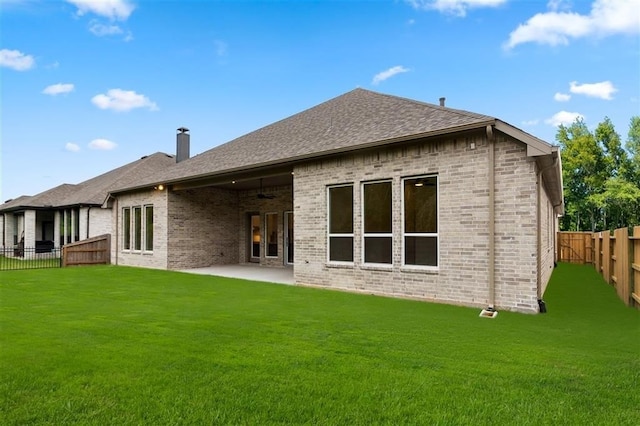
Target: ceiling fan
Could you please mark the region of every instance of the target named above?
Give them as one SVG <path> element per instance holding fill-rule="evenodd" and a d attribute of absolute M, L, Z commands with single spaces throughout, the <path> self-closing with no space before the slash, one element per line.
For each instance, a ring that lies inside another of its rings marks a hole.
<path fill-rule="evenodd" d="M 263 193 L 263 180 L 264 179 L 260 178 L 260 190 L 256 197 L 259 199 L 271 199 L 275 198 L 275 195 L 271 194 L 267 194 Z"/>

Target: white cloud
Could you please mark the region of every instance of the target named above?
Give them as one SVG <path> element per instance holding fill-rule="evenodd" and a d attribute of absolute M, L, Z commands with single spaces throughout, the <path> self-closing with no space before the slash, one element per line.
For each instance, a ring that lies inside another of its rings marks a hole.
<path fill-rule="evenodd" d="M 134 91 L 127 91 L 119 89 L 111 89 L 105 94 L 101 94 L 94 96 L 91 100 L 94 105 L 101 109 L 110 109 L 116 111 L 129 111 L 136 108 L 147 108 L 152 111 L 158 110 L 157 105 L 144 95 L 138 94 Z"/>
<path fill-rule="evenodd" d="M 123 33 L 123 30 L 119 26 L 110 24 L 111 25 L 105 25 L 95 21 L 92 21 L 88 30 L 95 35 L 100 37 L 103 36 L 118 35 Z"/>
<path fill-rule="evenodd" d="M 69 83 L 63 84 L 64 83 L 59 83 L 57 84 L 51 85 L 45 88 L 42 92 L 44 94 L 55 96 L 55 95 L 67 93 L 72 92 L 74 89 L 74 85 Z"/>
<path fill-rule="evenodd" d="M 80 147 L 77 144 L 69 142 L 70 143 L 66 143 L 65 148 L 68 151 L 72 152 L 76 152 L 80 151 Z"/>
<path fill-rule="evenodd" d="M 395 66 L 390 68 L 375 75 L 372 81 L 372 85 L 377 85 L 381 82 L 386 80 L 389 78 L 401 73 L 405 73 L 411 70 L 401 66 Z"/>
<path fill-rule="evenodd" d="M 467 10 L 473 8 L 492 7 L 496 7 L 505 3 L 508 0 L 404 0 L 416 9 L 423 10 L 436 10 L 442 13 L 449 14 L 461 17 L 466 16 Z"/>
<path fill-rule="evenodd" d="M 550 1 L 548 4 L 549 12 L 539 13 L 530 18 L 527 22 L 518 26 L 510 35 L 504 46 L 508 50 L 522 43 L 535 42 L 540 44 L 557 45 L 567 45 L 571 39 L 592 36 L 604 37 L 615 34 L 635 34 L 640 33 L 640 14 L 638 8 L 638 0 L 594 0 L 589 15 L 582 15 L 568 10 L 564 1 Z"/>
<path fill-rule="evenodd" d="M 570 100 L 571 99 L 571 95 L 563 93 L 557 92 L 554 96 L 554 100 L 560 102 L 565 102 Z"/>
<path fill-rule="evenodd" d="M 582 114 L 575 112 L 569 112 L 564 110 L 555 114 L 544 122 L 555 127 L 562 125 L 568 125 L 572 124 L 577 118 L 584 119 L 584 117 Z"/>
<path fill-rule="evenodd" d="M 35 61 L 33 56 L 25 54 L 17 50 L 2 49 L 0 52 L 0 66 L 4 67 L 11 68 L 17 71 L 23 71 L 31 69 L 35 65 Z"/>
<path fill-rule="evenodd" d="M 114 20 L 119 20 L 124 21 L 129 17 L 135 8 L 135 5 L 128 0 L 68 0 L 66 1 L 74 5 L 78 8 L 77 14 L 81 16 L 90 13 Z"/>
<path fill-rule="evenodd" d="M 570 83 L 570 92 L 576 94 L 580 94 L 591 97 L 594 97 L 606 100 L 613 100 L 612 94 L 618 91 L 617 90 L 610 81 L 605 81 L 596 83 L 592 83 L 578 84 L 575 80 Z"/>
<path fill-rule="evenodd" d="M 112 150 L 116 148 L 117 144 L 113 142 L 106 139 L 93 139 L 88 145 L 90 149 L 97 150 Z"/>
<path fill-rule="evenodd" d="M 538 124 L 539 123 L 539 119 L 531 119 L 533 120 L 528 120 L 522 121 L 522 124 L 526 126 L 534 126 Z"/>
<path fill-rule="evenodd" d="M 547 8 L 550 10 L 554 11 L 565 10 L 570 10 L 571 6 L 571 2 L 568 0 L 549 0 L 547 4 Z"/>

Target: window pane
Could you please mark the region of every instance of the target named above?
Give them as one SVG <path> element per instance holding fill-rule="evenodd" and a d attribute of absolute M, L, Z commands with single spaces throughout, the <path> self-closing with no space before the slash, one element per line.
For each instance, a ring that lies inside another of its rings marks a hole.
<path fill-rule="evenodd" d="M 274 257 L 278 257 L 278 214 L 266 214 L 266 233 L 267 251 L 266 256 Z"/>
<path fill-rule="evenodd" d="M 329 203 L 330 209 L 329 216 L 329 233 L 353 233 L 353 186 L 346 186 L 342 187 L 329 188 Z"/>
<path fill-rule="evenodd" d="M 331 237 L 329 247 L 330 245 L 330 257 L 329 257 L 331 261 L 338 261 L 353 262 L 353 237 Z"/>
<path fill-rule="evenodd" d="M 438 251 L 437 237 L 423 237 L 405 236 L 405 264 L 409 265 L 438 266 L 438 256 L 437 249 Z"/>
<path fill-rule="evenodd" d="M 142 236 L 142 231 L 141 227 L 142 223 L 141 212 L 141 207 L 135 207 L 134 210 L 134 250 L 141 250 Z"/>
<path fill-rule="evenodd" d="M 404 181 L 404 210 L 405 232 L 410 233 L 437 233 L 437 177 L 426 178 L 408 179 Z"/>
<path fill-rule="evenodd" d="M 153 206 L 146 206 L 145 209 L 145 250 L 149 251 L 153 251 Z"/>
<path fill-rule="evenodd" d="M 381 183 L 364 184 L 364 233 L 392 233 L 392 187 L 391 182 L 379 182 Z"/>
<path fill-rule="evenodd" d="M 392 264 L 392 237 L 365 237 L 364 241 L 365 249 L 365 263 L 377 263 Z"/>
<path fill-rule="evenodd" d="M 130 208 L 123 208 L 123 217 L 122 221 L 123 225 L 123 248 L 128 251 L 131 247 L 130 245 L 131 243 L 131 223 Z"/>

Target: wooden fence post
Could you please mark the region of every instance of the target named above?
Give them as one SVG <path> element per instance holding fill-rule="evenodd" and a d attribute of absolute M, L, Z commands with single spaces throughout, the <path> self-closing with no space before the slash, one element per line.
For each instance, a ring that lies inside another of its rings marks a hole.
<path fill-rule="evenodd" d="M 630 291 L 629 256 L 629 242 L 628 227 L 616 229 L 614 232 L 615 238 L 615 264 L 616 290 L 619 296 L 628 307 L 630 304 Z"/>
<path fill-rule="evenodd" d="M 605 230 L 602 234 L 602 257 L 601 261 L 602 263 L 601 270 L 601 274 L 607 283 L 611 283 L 610 278 L 611 255 L 610 250 L 611 247 L 610 242 L 610 232 Z"/>
<path fill-rule="evenodd" d="M 593 233 L 594 259 L 594 266 L 596 270 L 600 275 L 601 272 L 601 253 L 602 255 L 601 248 L 601 244 L 600 233 Z"/>
<path fill-rule="evenodd" d="M 633 228 L 633 237 L 629 237 L 629 246 L 630 280 L 630 290 L 632 303 L 635 302 L 635 307 L 640 308 L 640 225 Z"/>

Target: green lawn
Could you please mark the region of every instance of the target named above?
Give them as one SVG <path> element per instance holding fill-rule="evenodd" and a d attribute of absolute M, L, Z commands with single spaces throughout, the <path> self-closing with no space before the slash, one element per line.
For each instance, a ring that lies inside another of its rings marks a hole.
<path fill-rule="evenodd" d="M 45 424 L 342 424 L 346 425 L 393 424 L 550 424 L 637 425 L 640 418 L 640 312 L 625 306 L 589 266 L 559 265 L 545 297 L 548 314 L 528 315 L 502 312 L 494 319 L 478 318 L 479 310 L 362 295 L 178 273 L 111 266 L 0 272 L 0 423 L 4 425 Z"/>

